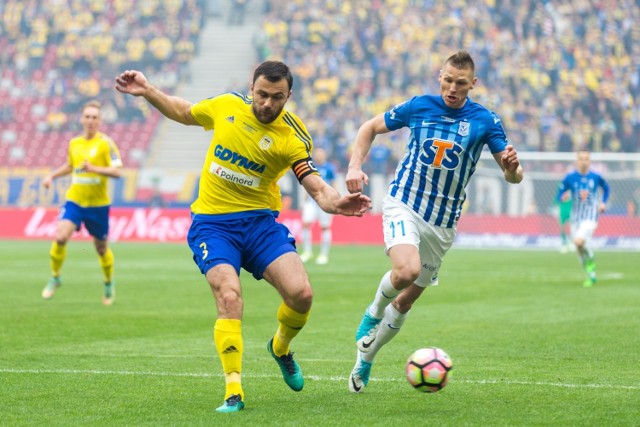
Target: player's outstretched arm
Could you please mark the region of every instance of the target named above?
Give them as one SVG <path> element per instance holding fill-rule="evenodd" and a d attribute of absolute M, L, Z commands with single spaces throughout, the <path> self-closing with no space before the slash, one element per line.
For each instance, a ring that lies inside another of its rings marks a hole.
<path fill-rule="evenodd" d="M 517 152 L 512 145 L 508 145 L 504 151 L 494 154 L 494 158 L 503 171 L 505 179 L 507 182 L 515 184 L 520 183 L 524 177 L 524 172 L 518 158 Z"/>
<path fill-rule="evenodd" d="M 371 199 L 367 196 L 360 193 L 351 193 L 341 197 L 338 191 L 327 183 L 318 175 L 313 174 L 305 177 L 302 181 L 302 185 L 310 196 L 317 202 L 321 209 L 328 213 L 349 216 L 363 216 L 367 211 L 371 209 Z"/>
<path fill-rule="evenodd" d="M 180 123 L 187 125 L 200 125 L 193 117 L 191 113 L 191 103 L 184 99 L 174 96 L 169 96 L 151 84 L 141 71 L 131 70 L 126 70 L 115 78 L 115 89 L 121 93 L 136 96 L 142 96 L 164 115 L 168 118 Z"/>
<path fill-rule="evenodd" d="M 362 171 L 362 166 L 376 136 L 376 135 L 389 132 L 384 119 L 384 113 L 382 113 L 367 121 L 361 125 L 356 136 L 350 161 L 346 177 L 346 184 L 347 188 L 350 193 L 357 193 L 363 191 L 363 186 L 368 184 L 368 175 Z"/>

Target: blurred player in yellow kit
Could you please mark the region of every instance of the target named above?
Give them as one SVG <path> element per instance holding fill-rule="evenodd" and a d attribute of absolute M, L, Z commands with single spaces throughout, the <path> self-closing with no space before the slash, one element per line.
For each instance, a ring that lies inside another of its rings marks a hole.
<path fill-rule="evenodd" d="M 279 325 L 275 334 L 267 343 L 267 350 L 279 366 L 286 384 L 294 391 L 301 391 L 305 382 L 302 373 L 290 350 L 290 343 L 307 323 L 312 303 L 312 288 L 300 257 L 297 253 L 293 236 L 286 226 L 275 221 L 282 205 L 278 181 L 290 168 L 303 187 L 325 212 L 350 216 L 362 216 L 371 206 L 370 199 L 358 192 L 343 196 L 321 178 L 312 160 L 312 140 L 301 120 L 283 108 L 292 93 L 293 77 L 288 66 L 278 61 L 266 61 L 255 69 L 250 88 L 252 97 L 237 93 L 227 93 L 192 104 L 181 98 L 167 95 L 151 84 L 141 72 L 133 70 L 125 71 L 116 78 L 116 89 L 120 92 L 143 97 L 167 117 L 182 124 L 200 126 L 207 130 L 214 130 L 201 173 L 198 199 L 191 205 L 192 222 L 187 239 L 195 261 L 210 286 L 215 298 L 218 312 L 214 328 L 214 342 L 224 370 L 226 385 L 224 403 L 215 411 L 227 413 L 241 411 L 245 406 L 245 396 L 241 383 L 243 344 L 242 330 L 243 300 L 239 274 L 242 267 L 258 280 L 264 279 L 276 289 L 283 299 L 276 316 Z"/>
<path fill-rule="evenodd" d="M 61 269 L 66 257 L 66 246 L 73 233 L 83 224 L 93 239 L 104 277 L 103 304 L 110 305 L 114 302 L 115 296 L 114 267 L 114 256 L 108 245 L 110 199 L 107 186 L 108 178 L 119 178 L 122 163 L 117 146 L 109 137 L 98 130 L 101 123 L 100 102 L 90 101 L 83 106 L 80 121 L 83 127 L 83 133 L 69 141 L 67 162 L 44 178 L 43 185 L 48 189 L 53 180 L 59 177 L 72 174 L 72 182 L 66 194 L 66 200 L 60 209 L 55 237 L 50 250 L 50 258 L 52 275 L 42 292 L 42 298 L 51 299 L 61 284 Z"/>

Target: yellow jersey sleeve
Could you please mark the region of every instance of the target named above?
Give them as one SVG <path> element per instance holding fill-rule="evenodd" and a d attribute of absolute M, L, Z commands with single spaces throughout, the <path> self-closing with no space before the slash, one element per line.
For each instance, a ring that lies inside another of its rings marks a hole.
<path fill-rule="evenodd" d="M 280 189 L 277 182 L 296 163 L 310 158 L 312 147 L 312 140 L 305 126 L 297 116 L 284 110 L 274 122 L 266 125 L 257 120 L 251 110 L 252 98 L 237 93 L 230 93 L 201 101 L 191 107 L 191 113 L 195 120 L 206 130 L 214 130 L 201 173 L 198 199 L 190 206 L 194 214 L 222 214 L 265 209 L 279 211 L 282 207 Z"/>
<path fill-rule="evenodd" d="M 111 201 L 108 192 L 108 177 L 99 174 L 86 172 L 82 170 L 85 161 L 89 161 L 93 165 L 105 167 L 111 166 L 122 167 L 122 162 L 118 148 L 111 138 L 104 134 L 98 132 L 95 137 L 89 140 L 81 136 L 75 137 L 69 142 L 68 157 L 69 163 L 72 167 L 72 182 L 66 194 L 66 199 L 84 207 L 96 207 L 110 205 Z"/>

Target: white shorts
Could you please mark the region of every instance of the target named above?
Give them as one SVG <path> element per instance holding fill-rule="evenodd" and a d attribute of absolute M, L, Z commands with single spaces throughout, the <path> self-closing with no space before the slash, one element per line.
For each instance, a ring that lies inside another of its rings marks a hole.
<path fill-rule="evenodd" d="M 331 224 L 332 220 L 332 215 L 322 210 L 316 202 L 311 198 L 307 198 L 303 206 L 302 213 L 302 222 L 305 224 L 310 224 L 316 221 L 319 223 L 322 228 L 329 228 Z"/>
<path fill-rule="evenodd" d="M 576 223 L 578 224 L 571 223 L 570 228 L 571 235 L 573 239 L 579 238 L 586 242 L 590 241 L 597 227 L 597 222 L 592 220 L 587 220 Z"/>
<path fill-rule="evenodd" d="M 453 244 L 456 234 L 456 229 L 435 226 L 427 222 L 410 208 L 406 205 L 387 195 L 383 201 L 383 227 L 385 250 L 387 254 L 390 248 L 399 244 L 412 244 L 418 249 L 422 266 L 420 275 L 415 282 L 420 287 L 434 286 L 438 285 L 438 273 L 444 257 Z"/>

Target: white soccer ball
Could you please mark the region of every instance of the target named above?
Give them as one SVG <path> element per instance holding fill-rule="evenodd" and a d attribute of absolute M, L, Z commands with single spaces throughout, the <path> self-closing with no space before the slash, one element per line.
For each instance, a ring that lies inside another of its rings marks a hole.
<path fill-rule="evenodd" d="M 408 382 L 416 389 L 423 392 L 433 393 L 438 391 L 445 387 L 449 380 L 450 372 L 453 367 L 452 361 L 446 352 L 439 348 L 435 347 L 427 347 L 415 351 L 407 360 L 405 371 Z"/>

